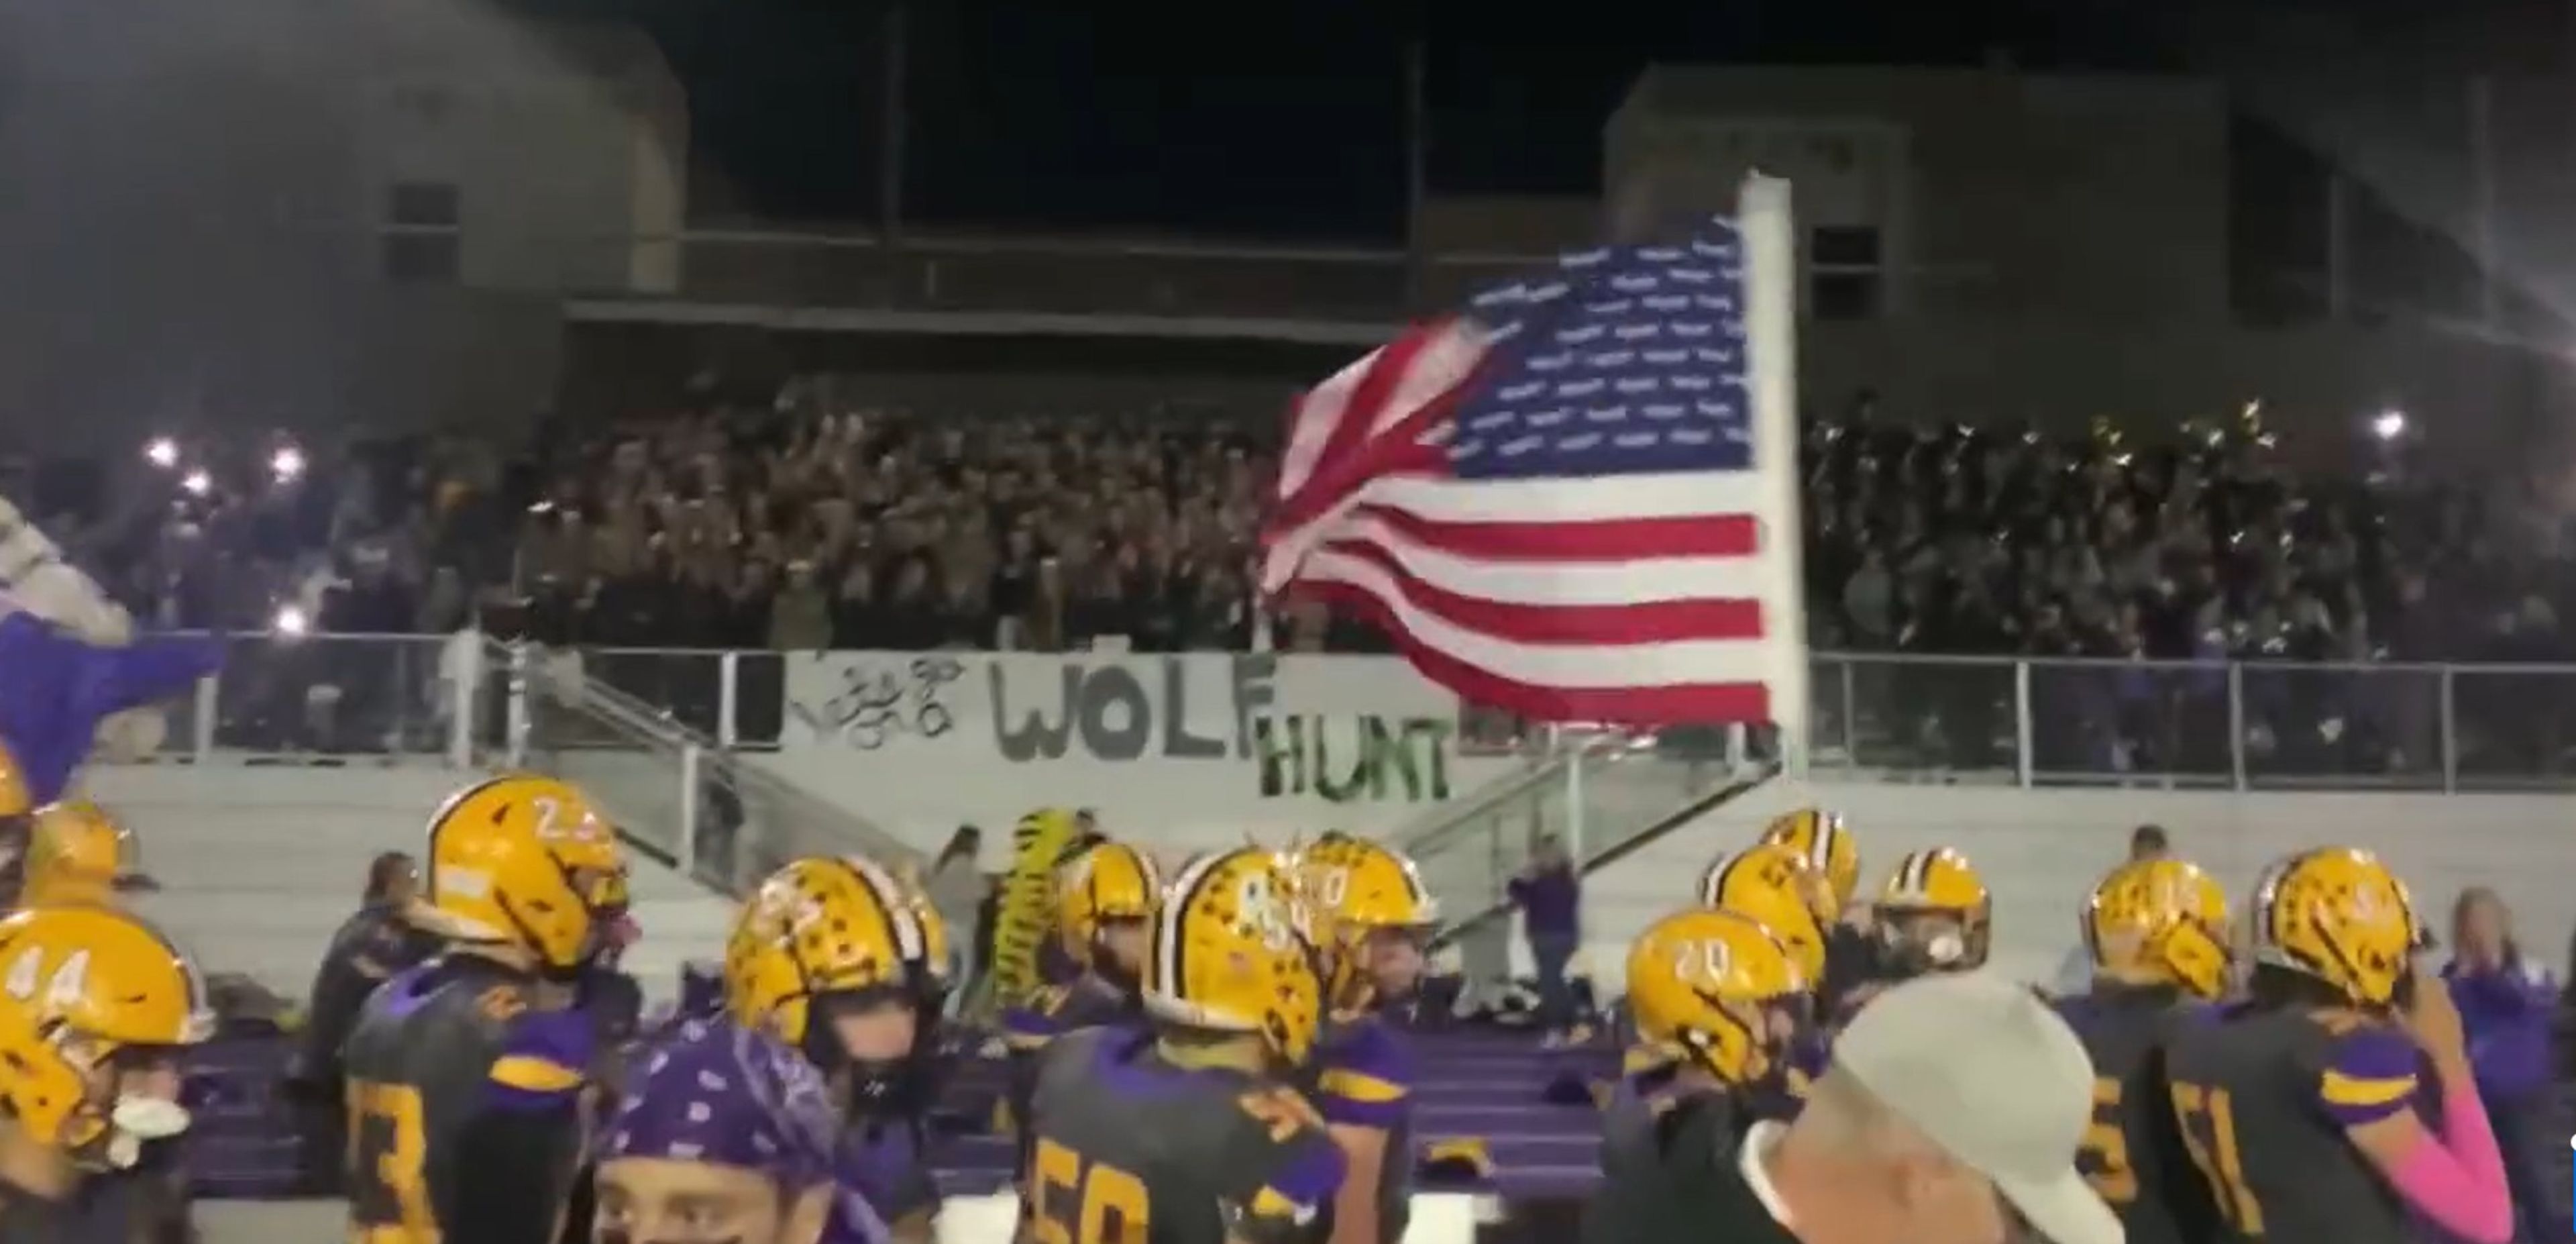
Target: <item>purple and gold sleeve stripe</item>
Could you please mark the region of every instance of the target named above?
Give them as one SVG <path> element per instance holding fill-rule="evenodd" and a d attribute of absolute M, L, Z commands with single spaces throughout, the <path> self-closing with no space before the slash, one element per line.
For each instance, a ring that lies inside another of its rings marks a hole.
<path fill-rule="evenodd" d="M 571 1106 L 589 1082 L 589 1070 L 596 1055 L 596 1039 L 589 1018 L 578 1011 L 530 1012 L 514 1021 L 486 1075 L 487 1097 L 494 1107 L 507 1110 L 549 1110 Z"/>
<path fill-rule="evenodd" d="M 1318 1080 L 1318 1110 L 1328 1123 L 1390 1130 L 1403 1121 L 1409 1109 L 1410 1087 L 1400 1082 L 1356 1069 L 1338 1068 L 1325 1070 Z"/>
<path fill-rule="evenodd" d="M 2327 1116 L 2346 1127 L 2375 1121 L 2411 1108 L 2421 1087 L 2416 1047 L 2405 1035 L 2387 1028 L 2362 1027 L 2336 1037 L 2315 1089 L 2318 1101 Z"/>

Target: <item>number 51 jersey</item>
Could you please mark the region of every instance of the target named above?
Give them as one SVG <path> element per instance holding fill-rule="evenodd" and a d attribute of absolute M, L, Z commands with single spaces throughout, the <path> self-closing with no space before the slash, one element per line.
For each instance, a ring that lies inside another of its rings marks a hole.
<path fill-rule="evenodd" d="M 578 1147 L 577 1103 L 586 1083 L 594 1041 L 589 1018 L 578 1011 L 534 1009 L 526 979 L 497 964 L 461 955 L 417 967 L 390 979 L 369 998 L 344 1049 L 350 1140 L 347 1182 L 353 1238 L 376 1244 L 435 1244 L 462 1222 L 459 1172 L 478 1159 L 469 1151 L 477 1125 L 498 1111 L 565 1129 L 555 1204 L 530 1208 L 549 1224 L 571 1186 Z"/>
<path fill-rule="evenodd" d="M 1153 1035 L 1132 1029 L 1096 1027 L 1057 1038 L 1043 1053 L 1030 1121 L 1031 1153 L 1026 1183 L 1037 1239 L 1044 1244 L 1222 1244 L 1233 1238 L 1256 1244 L 1290 1244 L 1322 1237 L 1329 1205 L 1344 1178 L 1344 1159 L 1314 1111 L 1295 1091 L 1235 1069 L 1185 1067 L 1160 1057 Z"/>

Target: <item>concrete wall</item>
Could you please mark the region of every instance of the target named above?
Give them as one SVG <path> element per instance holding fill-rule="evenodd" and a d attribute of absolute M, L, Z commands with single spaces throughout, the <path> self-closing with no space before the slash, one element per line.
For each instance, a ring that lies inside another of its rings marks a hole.
<path fill-rule="evenodd" d="M 676 163 L 686 157 L 676 84 L 643 41 L 586 27 L 527 25 L 483 4 L 399 0 L 349 7 L 257 0 L 211 8 L 146 1 L 145 11 L 16 4 L 0 13 L 0 77 L 9 87 L 0 129 L 0 271 L 0 435 L 43 433 L 42 452 L 127 452 L 146 435 L 214 424 L 395 431 L 452 423 L 522 424 L 552 396 L 564 291 L 669 287 L 669 234 L 679 226 Z M 392 189 L 400 181 L 456 188 L 460 281 L 397 285 L 386 276 Z"/>
<path fill-rule="evenodd" d="M 303 997 L 330 936 L 356 906 L 368 863 L 380 851 L 421 851 L 427 815 L 470 776 L 431 767 L 317 769 L 216 764 L 198 768 L 152 766 L 101 770 L 91 792 L 134 827 L 145 867 L 164 887 L 138 904 L 195 955 L 205 970 L 245 973 L 290 996 Z M 673 997 L 682 962 L 719 955 L 733 907 L 688 879 L 647 859 L 633 856 L 635 913 L 645 935 L 626 962 L 655 1000 Z"/>
<path fill-rule="evenodd" d="M 1869 891 L 1907 851 L 1947 845 L 1962 851 L 1981 869 L 1995 895 L 1994 963 L 2005 972 L 2047 981 L 2077 939 L 2076 913 L 2099 876 L 2123 857 L 2128 833 L 2141 822 L 2166 826 L 2180 854 L 2216 872 L 2239 904 L 2264 865 L 2295 850 L 2322 845 L 2355 845 L 2379 852 L 2409 884 L 2428 923 L 2447 934 L 2449 904 L 2464 885 L 2493 886 L 2514 909 L 2527 950 L 2562 968 L 2576 900 L 2562 882 L 2576 845 L 2568 799 L 2550 796 L 2069 791 L 1887 785 L 1775 783 L 1598 872 L 1587 883 L 1586 957 L 1595 976 L 1617 979 L 1626 944 L 1644 924 L 1689 902 L 1699 873 L 1717 854 L 1747 846 L 1772 815 L 1809 802 L 1841 812 L 1856 832 L 1863 852 L 1863 887 Z"/>

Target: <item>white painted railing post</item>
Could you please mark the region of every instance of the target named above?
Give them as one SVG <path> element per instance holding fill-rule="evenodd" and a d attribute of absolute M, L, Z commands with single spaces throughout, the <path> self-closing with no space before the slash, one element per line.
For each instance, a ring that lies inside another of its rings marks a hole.
<path fill-rule="evenodd" d="M 193 763 L 202 766 L 208 763 L 215 745 L 220 708 L 220 676 L 210 674 L 197 680 L 194 690 L 194 709 L 190 744 Z"/>
<path fill-rule="evenodd" d="M 2457 725 L 2455 667 L 2445 664 L 2439 670 L 2437 724 L 2443 789 L 2444 793 L 2457 793 L 2459 752 Z"/>
<path fill-rule="evenodd" d="M 2032 663 L 2025 659 L 2014 660 L 2013 685 L 2015 724 L 2016 772 L 2018 785 L 2025 790 L 2035 785 L 2035 771 L 2032 681 Z"/>
<path fill-rule="evenodd" d="M 505 753 L 507 764 L 513 768 L 525 766 L 531 725 L 530 686 L 530 668 L 536 646 L 519 639 L 509 645 L 509 667 L 506 686 Z"/>
<path fill-rule="evenodd" d="M 718 745 L 729 751 L 738 745 L 739 680 L 739 652 L 729 649 L 722 652 L 719 659 L 720 679 L 717 727 L 715 733 Z"/>
<path fill-rule="evenodd" d="M 483 681 L 483 657 L 486 640 L 479 632 L 470 630 L 451 638 L 441 650 L 441 674 L 448 679 L 449 723 L 447 746 L 447 763 L 450 768 L 463 769 L 472 767 L 479 692 Z"/>
<path fill-rule="evenodd" d="M 2249 780 L 2246 750 L 2246 707 L 2244 702 L 2243 663 L 2231 661 L 2226 668 L 2227 710 L 2232 785 L 2235 790 L 2242 791 L 2248 788 Z"/>
<path fill-rule="evenodd" d="M 684 876 L 696 875 L 697 867 L 696 835 L 701 805 L 700 792 L 700 773 L 703 756 L 701 747 L 694 743 L 687 743 L 681 749 L 679 812 L 675 848 L 675 867 Z"/>

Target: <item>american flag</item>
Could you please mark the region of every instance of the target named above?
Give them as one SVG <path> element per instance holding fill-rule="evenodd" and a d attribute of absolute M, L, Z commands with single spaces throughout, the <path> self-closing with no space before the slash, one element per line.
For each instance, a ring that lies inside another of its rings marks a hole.
<path fill-rule="evenodd" d="M 1375 619 L 1422 672 L 1473 703 L 1541 720 L 1644 724 L 1774 721 L 1774 708 L 1803 701 L 1803 653 L 1797 631 L 1794 432 L 1767 419 L 1747 327 L 1755 286 L 1738 222 L 1722 219 L 1685 244 L 1611 247 L 1565 255 L 1552 271 L 1480 295 L 1465 315 L 1420 326 L 1326 380 L 1294 404 L 1275 511 L 1264 535 L 1264 589 L 1318 597 Z"/>

